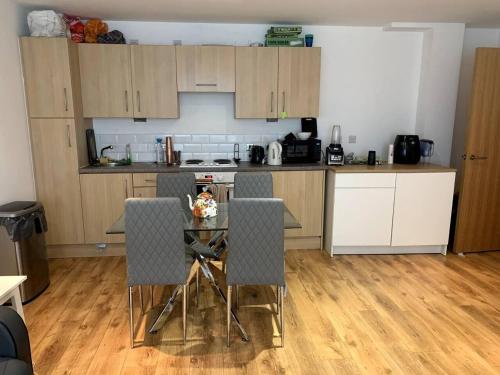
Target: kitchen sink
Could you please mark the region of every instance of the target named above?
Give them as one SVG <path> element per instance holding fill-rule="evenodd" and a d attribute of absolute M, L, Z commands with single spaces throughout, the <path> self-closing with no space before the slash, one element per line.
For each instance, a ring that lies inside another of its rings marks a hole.
<path fill-rule="evenodd" d="M 127 162 L 115 161 L 117 162 L 109 162 L 105 164 L 102 164 L 94 165 L 94 167 L 101 168 L 112 168 L 114 167 L 127 166 L 131 164 Z"/>

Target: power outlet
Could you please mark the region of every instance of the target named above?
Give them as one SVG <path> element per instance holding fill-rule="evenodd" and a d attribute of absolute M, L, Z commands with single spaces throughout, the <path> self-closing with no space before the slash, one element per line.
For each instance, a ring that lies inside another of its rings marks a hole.
<path fill-rule="evenodd" d="M 348 143 L 351 144 L 356 144 L 357 139 L 356 135 L 349 135 L 348 138 Z"/>

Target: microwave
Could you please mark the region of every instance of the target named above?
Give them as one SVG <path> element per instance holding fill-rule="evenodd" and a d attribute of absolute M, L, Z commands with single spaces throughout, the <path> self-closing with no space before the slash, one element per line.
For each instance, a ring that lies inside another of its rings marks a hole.
<path fill-rule="evenodd" d="M 319 162 L 321 159 L 321 140 L 311 138 L 306 140 L 286 140 L 280 141 L 282 148 L 282 164 L 291 163 L 310 163 Z"/>

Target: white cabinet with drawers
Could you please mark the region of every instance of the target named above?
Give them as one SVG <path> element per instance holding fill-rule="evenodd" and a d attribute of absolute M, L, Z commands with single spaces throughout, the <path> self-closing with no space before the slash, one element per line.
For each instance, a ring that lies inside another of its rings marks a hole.
<path fill-rule="evenodd" d="M 431 173 L 338 173 L 329 170 L 327 176 L 325 227 L 325 250 L 332 254 L 376 254 L 409 253 L 445 253 L 448 241 L 452 204 L 455 172 Z"/>

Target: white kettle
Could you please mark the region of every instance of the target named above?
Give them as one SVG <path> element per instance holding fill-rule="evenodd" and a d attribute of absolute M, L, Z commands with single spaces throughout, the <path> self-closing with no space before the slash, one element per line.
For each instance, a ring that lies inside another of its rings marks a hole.
<path fill-rule="evenodd" d="M 282 163 L 282 146 L 279 142 L 275 141 L 269 144 L 268 148 L 268 152 L 267 161 L 268 165 L 281 165 Z"/>

